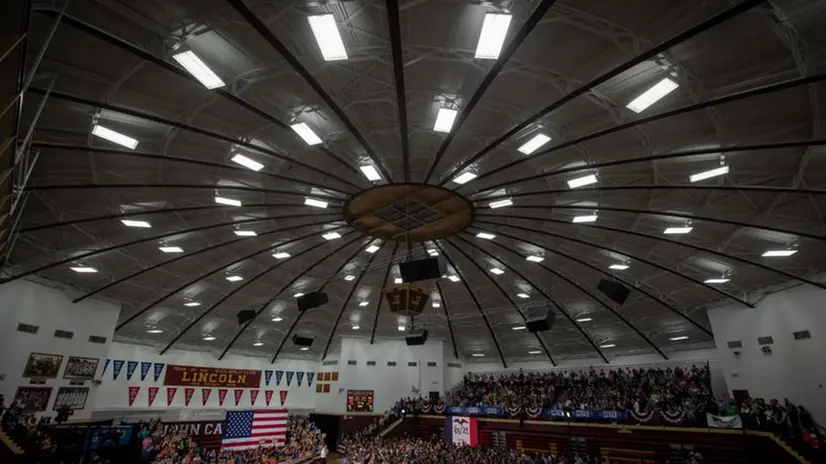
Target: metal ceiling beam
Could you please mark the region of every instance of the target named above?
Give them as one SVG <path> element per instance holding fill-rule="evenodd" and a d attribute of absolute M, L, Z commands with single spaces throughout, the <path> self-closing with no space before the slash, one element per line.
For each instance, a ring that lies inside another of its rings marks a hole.
<path fill-rule="evenodd" d="M 398 118 L 401 139 L 404 179 L 404 183 L 410 183 L 410 160 L 406 96 L 406 89 L 404 75 L 404 58 L 402 46 L 402 40 L 399 9 L 399 0 L 386 0 L 386 6 L 392 54 L 396 96 L 396 102 L 398 113 Z"/>
<path fill-rule="evenodd" d="M 703 221 L 734 226 L 750 228 L 792 235 L 815 240 L 826 241 L 826 237 L 808 233 L 786 229 L 761 225 L 705 216 L 671 212 L 662 210 L 608 207 L 602 206 L 589 207 L 570 205 L 554 205 L 550 206 L 540 205 L 514 205 L 510 209 L 551 210 L 581 210 L 592 211 L 596 210 L 613 212 L 675 217 L 691 220 Z M 481 210 L 492 209 L 488 206 L 479 206 L 475 206 L 477 211 Z M 536 196 L 546 194 L 546 192 L 533 192 Z"/>
<path fill-rule="evenodd" d="M 617 191 L 640 190 L 659 190 L 714 191 L 755 192 L 768 193 L 807 194 L 826 194 L 826 189 L 809 189 L 790 187 L 783 187 L 752 185 L 710 185 L 676 184 L 665 185 L 657 184 L 634 184 L 632 185 L 620 185 L 589 187 L 553 189 L 544 190 L 544 193 L 562 194 L 567 193 L 574 193 L 590 191 Z M 537 192 L 523 192 L 504 195 L 504 197 L 515 198 L 532 195 Z M 490 198 L 500 198 L 500 196 Z"/>
<path fill-rule="evenodd" d="M 478 86 L 464 107 L 460 109 L 452 127 L 444 139 L 433 160 L 422 183 L 427 184 L 436 167 L 461 127 L 470 115 L 472 111 L 482 98 L 506 64 L 523 43 L 552 6 L 556 0 L 542 0 L 523 24 L 519 31 L 515 34 Z"/>
<path fill-rule="evenodd" d="M 439 293 L 441 305 L 448 327 L 455 359 L 459 360 L 460 359 L 451 320 L 450 318 L 447 301 L 445 296 L 442 292 L 439 282 L 439 278 L 434 281 L 438 293 Z M 427 248 L 424 242 L 420 242 L 420 245 L 426 257 L 429 255 Z"/>
<path fill-rule="evenodd" d="M 480 193 L 537 179 L 542 179 L 566 173 L 587 171 L 607 167 L 613 167 L 649 161 L 657 161 L 713 154 L 729 154 L 736 155 L 743 152 L 765 150 L 772 150 L 821 146 L 826 145 L 826 139 L 814 139 L 734 146 L 724 147 L 713 147 L 697 149 L 680 150 L 661 154 L 613 161 L 602 162 L 579 166 L 570 167 L 519 178 L 513 181 L 508 181 L 484 188 Z"/>
<path fill-rule="evenodd" d="M 497 222 L 479 220 L 475 221 L 480 224 L 485 224 L 503 227 L 508 227 L 525 232 L 534 233 L 548 236 L 577 243 L 594 248 L 612 252 L 652 266 L 668 273 L 671 273 L 715 292 L 723 296 L 750 308 L 754 308 L 754 305 L 736 296 L 689 276 L 669 267 L 655 263 L 645 258 L 612 248 L 605 246 L 592 243 L 592 242 L 549 232 L 540 229 L 536 229 Z"/>
<path fill-rule="evenodd" d="M 815 84 L 826 79 L 826 72 L 806 77 L 794 79 L 775 84 L 768 85 L 715 98 L 707 101 L 685 106 L 632 121 L 585 135 L 549 148 L 498 167 L 477 177 L 472 181 L 476 182 L 510 168 L 528 162 L 533 162 L 538 158 L 551 154 L 559 150 L 586 142 L 624 130 L 640 126 L 651 122 L 660 121 L 668 118 L 719 105 L 802 86 Z M 465 184 L 457 190 L 463 188 L 469 184 Z"/>
<path fill-rule="evenodd" d="M 105 147 L 58 143 L 43 141 L 35 141 L 30 144 L 34 148 L 44 148 L 62 150 L 72 153 L 101 153 L 126 156 L 133 158 L 140 158 L 151 159 L 168 162 L 176 162 L 223 169 L 228 169 L 252 175 L 261 175 L 286 182 L 296 182 L 295 178 L 262 171 L 255 172 L 238 165 L 230 165 L 190 158 L 172 156 L 164 154 Z M 349 195 L 348 193 L 328 186 L 322 183 L 298 180 L 297 183 L 345 195 Z"/>
<path fill-rule="evenodd" d="M 305 217 L 316 217 L 333 215 L 336 213 L 328 213 L 324 214 L 304 214 L 274 217 L 247 219 L 214 224 L 193 228 L 181 230 L 130 241 L 125 243 L 107 247 L 84 253 L 47 264 L 38 267 L 4 279 L 0 279 L 0 284 L 4 284 L 48 269 L 74 261 L 78 261 L 112 251 L 142 243 L 154 241 L 177 235 L 207 230 L 220 227 L 282 219 L 289 219 Z"/>
<path fill-rule="evenodd" d="M 183 290 L 193 284 L 220 271 L 260 254 L 269 251 L 270 249 L 298 242 L 301 240 L 314 236 L 318 232 L 312 232 L 284 242 L 279 243 L 261 250 L 258 250 L 226 264 L 212 269 L 185 283 L 174 290 L 163 295 L 139 310 L 123 322 L 118 324 L 115 328 L 115 333 L 131 322 L 136 319 L 149 310 L 167 299 L 173 295 Z M 341 229 L 347 226 L 341 226 L 331 229 L 327 229 L 327 231 L 333 231 Z"/>
<path fill-rule="evenodd" d="M 86 293 L 71 302 L 77 303 L 100 292 L 148 272 L 184 259 L 190 258 L 205 252 L 244 241 L 248 239 L 254 239 L 257 237 L 265 237 L 277 233 L 295 230 L 303 228 L 328 224 L 328 220 L 277 229 L 259 234 L 255 237 L 246 237 L 238 238 L 207 247 L 202 248 L 198 250 L 148 267 L 144 267 L 139 271 L 110 282 L 103 286 Z M 273 249 L 271 244 L 259 251 L 262 252 Z"/>
<path fill-rule="evenodd" d="M 198 83 L 196 78 L 179 67 L 147 51 L 90 24 L 69 15 L 63 15 L 62 22 L 86 34 L 113 46 L 186 79 Z M 225 89 L 219 88 L 208 92 L 217 94 L 256 115 L 288 133 L 294 137 L 298 137 L 287 124 L 258 107 Z M 337 163 L 358 174 L 358 170 L 330 150 L 325 147 L 317 147 Z M 37 10 L 43 14 L 53 18 L 59 16 L 55 10 Z"/>
<path fill-rule="evenodd" d="M 455 173 L 460 172 L 499 145 L 503 143 L 541 118 L 549 114 L 577 97 L 587 93 L 591 90 L 637 65 L 655 57 L 659 54 L 716 26 L 740 15 L 765 2 L 767 0 L 746 0 L 729 9 L 651 48 L 645 52 L 625 62 L 585 84 L 546 107 L 510 129 L 505 133 L 487 145 L 483 149 L 451 171 L 447 172 L 439 185 L 444 185 Z"/>
<path fill-rule="evenodd" d="M 150 114 L 107 103 L 97 101 L 74 95 L 52 91 L 49 98 L 66 101 L 82 105 L 99 108 L 135 117 L 198 134 L 233 145 L 241 146 L 248 149 L 303 168 L 319 174 L 324 177 L 330 177 L 359 191 L 361 187 L 326 171 L 303 162 L 289 156 L 270 149 L 261 147 L 248 142 L 208 130 Z M 39 88 L 29 87 L 28 92 L 38 95 L 45 95 L 47 91 Z M 294 182 L 304 182 L 299 179 L 294 179 Z"/>
<path fill-rule="evenodd" d="M 467 253 L 454 243 L 448 238 L 444 240 L 450 244 L 458 251 L 491 282 L 516 310 L 521 317 L 523 322 L 527 323 L 528 319 L 524 314 L 517 303 L 511 297 L 491 276 L 487 274 L 481 266 Z M 533 334 L 548 358 L 553 367 L 558 366 L 549 351 L 544 341 L 537 332 Z M 487 256 L 493 256 L 485 252 L 480 248 L 473 246 Z M 471 244 L 461 237 L 457 236 L 458 239 L 466 243 Z"/>
<path fill-rule="evenodd" d="M 464 273 L 455 263 L 452 258 L 448 255 L 443 247 L 435 241 L 434 244 L 441 252 L 451 266 L 453 267 L 454 271 L 460 275 L 460 279 L 467 292 L 468 292 L 484 322 L 489 331 L 501 360 L 504 368 L 507 369 L 507 362 L 495 333 L 476 296 L 472 290 Z"/>
<path fill-rule="evenodd" d="M 517 270 L 513 265 L 508 268 L 513 271 L 517 276 L 526 282 L 539 292 L 544 298 L 552 303 L 569 321 L 583 336 L 597 352 L 607 365 L 611 363 L 602 351 L 594 341 L 576 321 L 560 303 L 552 298 L 531 280 Z M 465 239 L 460 236 L 456 237 L 498 261 L 503 261 L 492 254 L 485 251 L 480 247 Z M 516 252 L 494 242 L 497 245 L 501 246 L 505 249 L 516 253 Z"/>
<path fill-rule="evenodd" d="M 276 36 L 245 4 L 242 0 L 226 0 L 246 22 L 251 25 L 290 65 L 322 99 L 362 146 L 365 152 L 381 172 L 387 182 L 392 183 L 392 178 L 373 149 L 358 129 L 332 97 L 328 94 L 317 80 Z"/>
<path fill-rule="evenodd" d="M 801 276 L 796 275 L 780 269 L 771 267 L 757 262 L 705 247 L 649 234 L 624 229 L 592 224 L 580 224 L 548 218 L 540 218 L 528 216 L 510 215 L 495 215 L 482 213 L 478 215 L 486 217 L 497 216 L 506 218 L 536 220 L 547 222 L 557 223 L 562 225 L 580 228 L 585 227 L 626 234 L 639 237 L 688 248 L 720 257 L 726 259 L 735 261 L 757 267 L 766 271 L 772 272 L 800 282 L 809 284 L 817 287 L 826 290 L 826 284 L 822 284 Z"/>
<path fill-rule="evenodd" d="M 227 190 L 261 193 L 268 193 L 284 195 L 306 197 L 307 193 L 296 191 L 245 186 L 230 186 L 195 184 L 173 184 L 157 183 L 113 184 L 104 184 L 88 183 L 90 184 L 42 185 L 27 186 L 26 191 L 33 191 L 76 190 L 105 188 L 114 189 L 145 188 L 188 189 Z M 327 199 L 335 201 L 341 201 L 341 198 L 329 195 L 321 194 L 312 194 L 313 197 Z M 332 205 L 335 207 L 340 205 Z"/>
<path fill-rule="evenodd" d="M 371 332 L 370 342 L 371 346 L 374 342 L 376 330 L 382 304 L 384 300 L 384 293 L 387 287 L 387 283 L 389 278 L 390 272 L 393 266 L 393 260 L 399 247 L 399 242 L 396 242 L 390 256 L 382 285 L 381 289 L 378 295 L 378 302 Z"/>
<path fill-rule="evenodd" d="M 369 271 L 374 260 L 382 250 L 376 250 L 367 261 L 363 271 L 359 274 L 347 296 L 343 302 L 333 325 L 327 340 L 325 346 L 322 356 L 322 362 L 326 357 L 329 349 L 336 332 L 341 319 L 349 303 L 359 286 L 363 278 Z M 383 247 L 384 243 L 380 246 Z"/>

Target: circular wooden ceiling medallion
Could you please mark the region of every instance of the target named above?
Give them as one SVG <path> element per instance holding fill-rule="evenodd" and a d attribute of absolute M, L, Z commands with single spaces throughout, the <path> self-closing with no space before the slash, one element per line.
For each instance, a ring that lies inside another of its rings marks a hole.
<path fill-rule="evenodd" d="M 357 194 L 348 200 L 344 206 L 344 217 L 353 228 L 368 235 L 385 240 L 410 241 L 418 242 L 452 236 L 466 229 L 473 222 L 474 210 L 472 203 L 462 195 L 442 187 L 417 184 L 390 184 L 367 189 Z"/>

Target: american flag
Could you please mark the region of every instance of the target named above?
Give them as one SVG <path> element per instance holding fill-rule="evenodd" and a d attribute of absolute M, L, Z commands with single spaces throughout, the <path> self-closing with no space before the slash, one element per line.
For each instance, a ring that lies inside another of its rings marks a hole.
<path fill-rule="evenodd" d="M 237 450 L 243 450 L 263 447 L 284 446 L 286 437 L 288 414 L 286 409 L 271 410 L 226 411 L 224 431 L 220 449 Z"/>

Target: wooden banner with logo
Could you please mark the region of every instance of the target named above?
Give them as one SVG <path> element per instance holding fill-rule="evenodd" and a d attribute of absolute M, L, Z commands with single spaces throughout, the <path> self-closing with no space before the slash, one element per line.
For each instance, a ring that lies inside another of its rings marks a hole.
<path fill-rule="evenodd" d="M 248 370 L 176 365 L 167 365 L 164 381 L 164 385 L 173 386 L 216 387 L 226 387 L 259 388 L 261 381 L 261 371 L 257 370 Z"/>

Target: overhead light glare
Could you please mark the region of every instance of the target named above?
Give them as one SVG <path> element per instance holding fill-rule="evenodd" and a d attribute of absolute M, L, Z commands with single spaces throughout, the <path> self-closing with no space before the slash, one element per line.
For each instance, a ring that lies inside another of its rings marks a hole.
<path fill-rule="evenodd" d="M 279 252 L 272 255 L 272 256 L 277 259 L 284 259 L 289 258 L 292 256 L 288 253 L 284 252 Z"/>
<path fill-rule="evenodd" d="M 299 298 L 305 295 L 303 294 L 305 293 L 298 292 L 300 293 L 293 294 L 294 298 Z"/>
<path fill-rule="evenodd" d="M 601 347 L 599 348 L 612 348 L 616 346 L 615 344 L 604 344 L 599 346 Z"/>
<path fill-rule="evenodd" d="M 398 331 L 404 331 L 406 330 L 406 326 L 404 325 L 399 325 L 398 327 Z"/>
<path fill-rule="evenodd" d="M 309 347 L 302 347 L 301 346 L 300 351 L 308 351 L 309 349 Z"/>
<path fill-rule="evenodd" d="M 152 334 L 158 334 L 163 333 L 163 330 L 159 328 L 150 328 L 145 332 Z"/>
<path fill-rule="evenodd" d="M 197 307 L 201 305 L 201 303 L 199 302 L 188 302 L 184 304 L 184 306 L 189 307 Z"/>
<path fill-rule="evenodd" d="M 238 275 L 230 275 L 232 276 L 227 276 L 226 279 L 227 280 L 231 282 L 235 282 L 243 280 L 243 277 L 242 277 Z"/>
<path fill-rule="evenodd" d="M 721 284 L 726 283 L 730 281 L 730 279 L 726 278 L 712 278 L 704 280 L 704 283 L 709 284 Z"/>
<path fill-rule="evenodd" d="M 527 299 L 531 297 L 528 294 L 524 293 L 519 293 L 518 292 L 517 297 L 524 299 Z"/>
<path fill-rule="evenodd" d="M 501 275 L 504 274 L 504 270 L 503 270 L 500 268 L 492 268 L 491 267 L 490 272 L 497 275 Z"/>
<path fill-rule="evenodd" d="M 544 145 L 552 139 L 544 134 L 541 133 L 537 134 L 527 142 L 518 148 L 518 151 L 524 154 L 529 155 Z"/>
<path fill-rule="evenodd" d="M 586 318 L 580 318 L 576 319 L 576 322 L 584 323 L 585 322 L 589 322 L 593 320 L 593 319 L 589 317 L 584 317 Z"/>
<path fill-rule="evenodd" d="M 427 249 L 428 254 L 432 257 L 434 257 L 439 256 L 439 252 L 437 250 L 433 249 L 429 249 L 428 251 Z"/>
<path fill-rule="evenodd" d="M 203 338 L 204 341 L 212 341 L 216 340 L 216 337 L 212 335 L 204 335 Z"/>
<path fill-rule="evenodd" d="M 402 279 L 400 277 L 396 277 L 394 280 L 395 285 L 396 284 L 400 284 L 402 283 Z"/>
<path fill-rule="evenodd" d="M 457 276 L 455 275 L 451 275 L 447 278 L 451 281 L 454 282 L 459 282 L 460 280 L 461 279 Z"/>
<path fill-rule="evenodd" d="M 316 134 L 307 124 L 302 122 L 302 123 L 293 124 L 291 127 L 308 145 L 312 146 L 317 145 L 322 143 L 322 140 Z"/>
<path fill-rule="evenodd" d="M 374 253 L 380 249 L 380 247 L 376 245 L 370 245 L 364 250 L 368 253 Z"/>
<path fill-rule="evenodd" d="M 336 23 L 335 18 L 332 14 L 324 14 L 320 15 L 308 16 L 308 20 L 313 34 L 320 49 L 323 57 L 325 61 L 336 61 L 348 59 L 348 55 Z"/>
<path fill-rule="evenodd" d="M 274 322 L 280 322 L 284 319 L 283 318 L 279 316 L 276 316 L 272 318 L 273 323 Z"/>
<path fill-rule="evenodd" d="M 70 267 L 71 270 L 78 273 L 98 273 L 97 269 L 91 267 L 83 266 L 73 266 L 75 267 Z"/>
<path fill-rule="evenodd" d="M 532 355 L 541 354 L 541 351 L 539 350 L 532 350 L 528 352 L 528 353 Z"/>
<path fill-rule="evenodd" d="M 377 181 L 381 180 L 381 176 L 376 168 L 372 165 L 365 165 L 360 167 L 360 169 L 363 173 L 366 178 L 370 181 Z"/>
<path fill-rule="evenodd" d="M 596 183 L 597 179 L 596 175 L 592 174 L 578 178 L 572 179 L 567 181 L 569 188 L 573 189 L 576 188 Z"/>
<path fill-rule="evenodd" d="M 475 357 L 484 357 L 485 355 L 481 353 L 473 353 L 472 356 Z"/>
<path fill-rule="evenodd" d="M 327 208 L 328 204 L 327 202 L 307 197 L 304 202 L 305 205 L 320 208 Z"/>
<path fill-rule="evenodd" d="M 673 341 L 680 341 L 689 339 L 689 336 L 678 336 L 676 337 L 672 337 L 668 340 Z"/>
<path fill-rule="evenodd" d="M 670 227 L 665 229 L 663 233 L 667 235 L 687 234 L 691 232 L 694 228 L 690 226 L 686 226 L 684 227 Z"/>
<path fill-rule="evenodd" d="M 512 327 L 512 330 L 517 331 L 521 330 L 525 330 L 526 328 L 527 327 L 523 325 L 521 326 L 516 326 Z"/>
<path fill-rule="evenodd" d="M 240 165 L 257 172 L 263 169 L 264 165 L 245 156 L 240 154 L 237 154 L 230 160 Z"/>
<path fill-rule="evenodd" d="M 181 247 L 173 246 L 161 246 L 163 247 L 159 247 L 159 250 L 165 253 L 181 253 L 184 251 Z"/>
<path fill-rule="evenodd" d="M 370 303 L 366 301 L 363 301 L 359 303 L 360 308 L 361 307 L 364 307 L 368 305 Z"/>
<path fill-rule="evenodd" d="M 692 183 L 723 175 L 727 174 L 729 171 L 729 166 L 725 165 L 718 168 L 703 172 L 695 174 L 690 176 L 689 179 Z"/>
<path fill-rule="evenodd" d="M 444 108 L 440 108 L 437 115 L 433 130 L 437 132 L 449 133 L 451 129 L 458 112 L 457 110 L 453 109 Z"/>
<path fill-rule="evenodd" d="M 498 59 L 512 18 L 512 16 L 507 14 L 499 14 L 489 13 L 485 15 L 475 54 L 475 59 Z"/>
<path fill-rule="evenodd" d="M 242 201 L 218 196 L 217 195 L 214 199 L 216 204 L 221 204 L 230 206 L 234 206 L 238 207 L 242 206 Z"/>
<path fill-rule="evenodd" d="M 477 175 L 471 172 L 466 172 L 461 174 L 453 179 L 453 182 L 459 184 L 464 184 L 472 180 L 477 177 Z"/>
<path fill-rule="evenodd" d="M 222 87 L 226 84 L 192 51 L 185 51 L 187 52 L 178 53 L 172 56 L 176 61 L 203 85 L 209 90 Z"/>
<path fill-rule="evenodd" d="M 513 205 L 513 201 L 509 198 L 489 203 L 489 208 L 493 209 L 510 206 Z"/>
<path fill-rule="evenodd" d="M 536 263 L 544 261 L 544 257 L 539 256 L 535 255 L 529 255 L 531 256 L 527 256 L 526 259 L 527 261 L 536 262 Z"/>
<path fill-rule="evenodd" d="M 573 223 L 587 223 L 596 222 L 599 216 L 595 215 L 587 215 L 585 216 L 575 216 L 572 220 Z"/>
<path fill-rule="evenodd" d="M 799 251 L 797 250 L 786 249 L 788 250 L 769 250 L 765 251 L 762 255 L 764 257 L 788 257 L 795 254 Z"/>
<path fill-rule="evenodd" d="M 257 236 L 257 232 L 250 230 L 235 230 L 234 232 L 236 236 L 246 237 Z"/>
<path fill-rule="evenodd" d="M 620 264 L 613 264 L 609 266 L 609 269 L 618 270 L 626 270 L 630 267 L 628 265 Z"/>
<path fill-rule="evenodd" d="M 264 343 L 260 341 L 256 341 L 258 342 L 253 343 L 253 347 L 254 346 L 258 347 L 263 346 Z"/>
<path fill-rule="evenodd" d="M 349 275 L 345 276 L 345 278 L 346 281 L 350 281 L 355 280 L 356 276 L 352 275 Z"/>
<path fill-rule="evenodd" d="M 490 240 L 496 237 L 494 236 L 496 235 L 488 233 L 484 232 L 480 232 L 478 233 L 477 233 L 476 237 L 482 239 Z"/>
<path fill-rule="evenodd" d="M 341 235 L 336 232 L 328 232 L 330 233 L 323 234 L 322 237 L 327 240 L 334 240 L 342 237 L 341 236 Z"/>
<path fill-rule="evenodd" d="M 441 307 L 441 303 L 439 302 L 433 302 L 432 305 L 432 307 L 437 308 Z"/>
<path fill-rule="evenodd" d="M 360 329 L 360 325 L 356 324 L 351 326 L 353 330 L 358 330 Z"/>
<path fill-rule="evenodd" d="M 652 87 L 630 102 L 626 107 L 637 113 L 640 113 L 650 106 L 670 93 L 678 87 L 677 83 L 669 78 L 664 78 Z"/>
<path fill-rule="evenodd" d="M 121 221 L 124 225 L 128 227 L 143 228 L 151 228 L 151 224 L 150 223 L 146 221 L 134 220 L 121 220 Z"/>
<path fill-rule="evenodd" d="M 135 139 L 103 126 L 96 124 L 92 130 L 92 134 L 96 136 L 133 150 L 138 146 L 138 140 Z"/>

